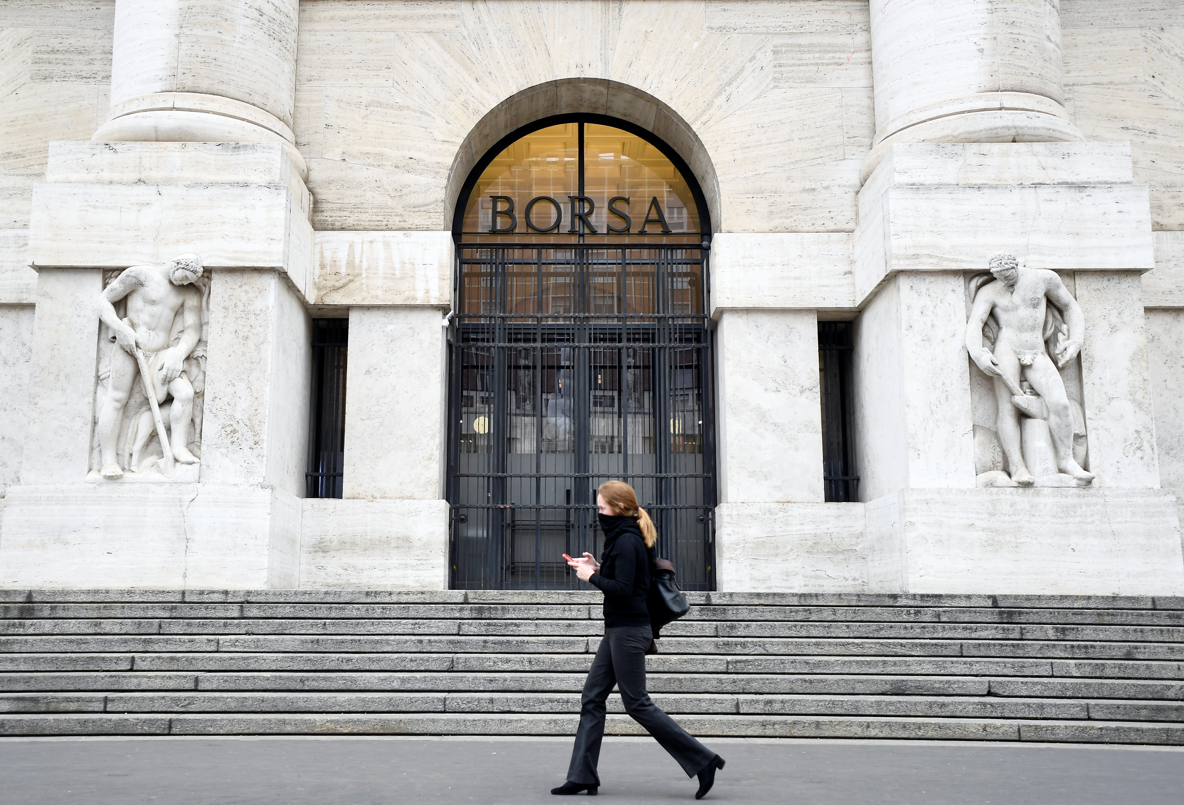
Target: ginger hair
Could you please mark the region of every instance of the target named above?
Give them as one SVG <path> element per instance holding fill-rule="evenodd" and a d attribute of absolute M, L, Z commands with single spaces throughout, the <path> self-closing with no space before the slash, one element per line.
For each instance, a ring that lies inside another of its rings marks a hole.
<path fill-rule="evenodd" d="M 647 548 L 652 548 L 656 542 L 657 536 L 656 528 L 648 514 L 638 503 L 635 491 L 629 484 L 621 481 L 609 481 L 599 486 L 598 493 L 618 516 L 632 517 L 636 519 L 645 544 Z"/>

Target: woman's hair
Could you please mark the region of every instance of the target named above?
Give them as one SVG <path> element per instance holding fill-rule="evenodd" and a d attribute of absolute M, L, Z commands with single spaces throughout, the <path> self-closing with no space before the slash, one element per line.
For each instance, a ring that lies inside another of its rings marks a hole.
<path fill-rule="evenodd" d="M 598 492 L 612 510 L 620 516 L 634 517 L 637 521 L 645 544 L 647 548 L 652 548 L 656 542 L 657 536 L 656 530 L 652 521 L 644 509 L 639 506 L 634 489 L 629 485 L 621 481 L 608 481 L 599 487 Z"/>

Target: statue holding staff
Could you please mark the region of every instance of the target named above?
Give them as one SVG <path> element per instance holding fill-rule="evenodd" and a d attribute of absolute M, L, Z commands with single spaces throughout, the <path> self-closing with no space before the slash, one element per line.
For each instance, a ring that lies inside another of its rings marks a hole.
<path fill-rule="evenodd" d="M 162 448 L 166 457 L 184 464 L 196 464 L 198 460 L 187 447 L 188 433 L 193 412 L 194 386 L 185 371 L 185 363 L 197 346 L 202 336 L 201 293 L 193 284 L 204 274 L 202 265 L 197 255 L 185 254 L 163 265 L 136 265 L 124 270 L 101 294 L 98 301 L 100 319 L 111 329 L 118 347 L 111 352 L 110 378 L 106 397 L 99 410 L 98 433 L 101 455 L 101 476 L 113 481 L 124 475 L 116 454 L 124 409 L 139 378 L 154 409 Z M 157 408 L 169 397 L 172 401 L 168 411 L 170 427 L 166 438 Z M 126 304 L 126 317 L 121 319 L 114 307 L 122 299 Z M 179 314 L 183 324 L 178 337 L 173 338 Z M 141 366 L 147 371 L 148 377 L 142 377 Z"/>

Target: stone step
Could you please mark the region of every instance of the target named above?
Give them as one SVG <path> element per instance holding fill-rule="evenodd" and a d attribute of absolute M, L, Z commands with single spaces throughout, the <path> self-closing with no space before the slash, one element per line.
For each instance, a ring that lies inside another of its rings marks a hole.
<path fill-rule="evenodd" d="M 573 692 L 583 687 L 583 673 L 365 672 L 300 672 L 180 673 L 131 671 L 111 673 L 64 672 L 0 674 L 0 692 L 49 692 L 167 690 L 236 691 L 430 691 Z M 759 694 L 766 693 L 794 694 L 983 696 L 1082 699 L 1147 699 L 1184 701 L 1184 682 L 1166 681 L 1098 679 L 1057 679 L 902 675 L 844 675 L 836 674 L 798 675 L 655 673 L 649 676 L 650 692 Z"/>
<path fill-rule="evenodd" d="M 579 713 L 579 693 L 243 693 L 219 694 L 170 693 L 90 694 L 0 694 L 0 713 L 75 712 L 137 713 L 368 712 Z M 980 697 L 804 696 L 754 696 L 687 694 L 656 694 L 653 701 L 669 714 L 868 715 L 872 716 L 1045 719 L 1052 718 L 1076 720 L 1177 721 L 1184 704 L 1173 702 L 1083 702 L 1048 699 L 1006 699 Z M 613 694 L 608 701 L 609 712 L 625 713 L 620 696 Z"/>
<path fill-rule="evenodd" d="M 359 653 L 353 654 L 209 653 L 120 654 L 0 654 L 0 672 L 117 671 L 360 671 L 557 672 L 586 673 L 593 659 L 591 654 L 437 654 Z M 1155 661 L 1048 661 L 951 657 L 927 658 L 824 656 L 777 657 L 661 654 L 647 658 L 647 668 L 651 673 L 742 674 L 861 674 L 968 675 L 1184 680 L 1184 663 Z"/>
<path fill-rule="evenodd" d="M 603 632 L 599 594 L 583 592 L 123 591 L 0 591 L 0 734 L 572 734 L 583 680 Z M 1179 744 L 1184 721 L 1184 599 L 1137 597 L 854 595 L 691 593 L 691 616 L 666 628 L 659 655 L 647 658 L 649 687 L 658 703 L 701 735 L 887 737 Z M 610 732 L 638 734 L 616 696 L 610 698 Z"/>
<path fill-rule="evenodd" d="M 115 589 L 72 590 L 38 589 L 34 590 L 0 590 L 0 602 L 24 604 L 63 602 L 95 603 L 348 603 L 509 604 L 600 604 L 600 593 L 590 590 L 566 591 L 503 591 L 275 590 L 175 590 Z M 693 592 L 685 593 L 692 604 L 724 606 L 918 607 L 1017 608 L 1184 610 L 1184 596 L 1114 596 L 856 593 L 795 593 Z"/>
<path fill-rule="evenodd" d="M 596 636 L 557 637 L 553 636 L 513 637 L 464 635 L 231 635 L 224 636 L 165 635 L 39 635 L 0 637 L 0 654 L 33 654 L 131 652 L 248 652 L 315 653 L 594 653 L 601 639 Z M 816 653 L 823 644 L 813 643 L 805 646 L 800 638 L 729 638 L 663 637 L 659 647 L 662 654 L 777 655 L 797 655 L 806 650 Z M 1007 642 L 1004 651 L 996 651 L 1001 641 L 995 639 L 990 646 L 978 648 L 970 640 L 960 646 L 957 655 L 949 644 L 925 653 L 941 653 L 947 656 L 1016 656 L 1015 643 Z M 1097 658 L 1130 656 L 1124 651 L 1078 651 L 1040 651 L 1036 656 Z M 1184 644 L 1162 644 L 1171 647 L 1158 653 L 1162 659 L 1178 659 L 1184 654 Z"/>
<path fill-rule="evenodd" d="M 106 714 L 12 714 L 0 718 L 0 735 L 140 734 L 153 735 L 277 734 L 542 735 L 573 735 L 579 720 L 577 715 L 533 714 L 417 713 L 313 714 L 304 713 L 124 715 Z M 699 714 L 674 716 L 690 733 L 704 737 L 851 738 L 1071 742 L 1180 745 L 1184 742 L 1184 724 L 1074 720 L 1055 721 L 953 718 L 831 717 L 812 716 Z M 607 718 L 606 733 L 616 735 L 641 735 L 645 732 L 627 716 L 612 714 Z"/>
<path fill-rule="evenodd" d="M 571 639 L 589 637 L 598 638 L 604 630 L 601 621 L 406 619 L 377 620 L 221 619 L 151 619 L 0 619 L 0 652 L 220 650 L 241 650 L 225 639 L 215 645 L 209 638 L 289 637 L 298 642 L 303 637 L 320 638 L 453 637 L 457 638 L 508 637 Z M 764 645 L 774 647 L 766 653 L 785 653 L 786 640 L 898 641 L 902 646 L 913 640 L 913 648 L 906 653 L 919 654 L 922 646 L 941 646 L 948 653 L 978 653 L 973 643 L 989 642 L 1013 647 L 1017 643 L 1120 643 L 1137 645 L 1160 644 L 1174 647 L 1175 657 L 1184 658 L 1184 627 L 1124 626 L 1009 625 L 1002 624 L 731 622 L 692 621 L 673 623 L 664 629 L 662 649 L 673 652 L 735 653 L 737 646 Z M 205 642 L 205 648 L 163 648 L 171 644 L 167 638 Z M 127 637 L 126 645 L 111 641 Z"/>
<path fill-rule="evenodd" d="M 0 692 L 165 691 L 330 691 L 353 692 L 378 691 L 431 692 L 574 692 L 582 689 L 584 673 L 544 673 L 392 672 L 320 672 L 308 673 L 288 672 L 194 673 L 142 672 L 102 673 L 0 673 Z M 648 678 L 650 692 L 754 694 L 760 693 L 966 696 L 988 696 L 991 679 L 975 677 L 719 675 L 711 674 L 652 674 Z M 1173 696 L 1114 696 L 1118 698 L 1177 698 Z"/>
<path fill-rule="evenodd" d="M 0 604 L 0 619 L 128 619 L 151 618 L 180 619 L 245 618 L 268 619 L 449 619 L 466 621 L 487 619 L 571 620 L 600 620 L 600 605 L 572 604 L 565 605 L 385 604 L 285 604 L 112 603 L 36 603 L 28 604 Z M 771 606 L 693 606 L 685 622 L 894 623 L 917 623 L 1120 626 L 1184 626 L 1184 610 L 1091 610 L 1087 608 L 892 607 L 874 606 L 859 607 Z"/>

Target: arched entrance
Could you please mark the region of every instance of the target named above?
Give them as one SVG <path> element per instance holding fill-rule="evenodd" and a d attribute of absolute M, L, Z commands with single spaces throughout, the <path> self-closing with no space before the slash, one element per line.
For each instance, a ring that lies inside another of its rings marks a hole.
<path fill-rule="evenodd" d="M 712 517 L 715 501 L 714 375 L 707 300 L 710 221 L 703 195 L 682 159 L 659 139 L 628 123 L 592 114 L 544 119 L 503 139 L 475 165 L 458 200 L 453 228 L 458 250 L 457 305 L 450 332 L 448 498 L 451 505 L 451 586 L 456 589 L 566 589 L 577 585 L 561 554 L 597 553 L 602 545 L 596 525 L 595 488 L 606 479 L 621 478 L 632 484 L 659 529 L 661 554 L 674 562 L 684 589 L 712 589 Z"/>

